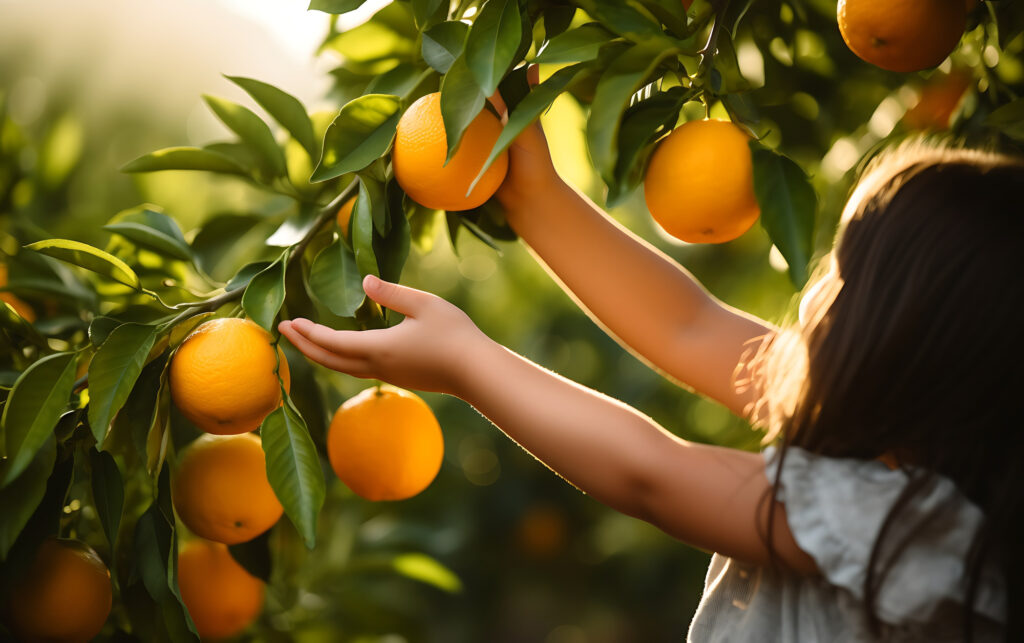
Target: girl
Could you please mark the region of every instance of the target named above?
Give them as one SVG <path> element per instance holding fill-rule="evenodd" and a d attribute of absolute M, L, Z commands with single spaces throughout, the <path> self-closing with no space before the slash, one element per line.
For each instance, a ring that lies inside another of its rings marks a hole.
<path fill-rule="evenodd" d="M 406 316 L 400 324 L 380 331 L 336 331 L 304 319 L 280 322 L 280 331 L 308 357 L 332 369 L 413 389 L 449 393 L 466 401 L 554 471 L 608 506 L 651 523 L 685 542 L 714 552 L 701 605 L 688 632 L 690 641 L 994 641 L 1019 636 L 1024 512 L 1020 427 L 1015 423 L 1022 384 L 1024 309 L 1024 217 L 1017 194 L 1024 183 L 1024 163 L 981 152 L 903 148 L 864 175 L 842 214 L 840 239 L 825 262 L 829 270 L 803 296 L 797 327 L 783 330 L 719 303 L 673 261 L 626 230 L 557 177 L 540 127 L 534 124 L 510 148 L 510 171 L 498 194 L 513 228 L 580 304 L 608 331 L 659 370 L 773 432 L 779 443 L 758 454 L 682 441 L 634 409 L 554 374 L 488 339 L 458 308 L 430 294 L 367 276 L 363 287 L 371 299 Z"/>

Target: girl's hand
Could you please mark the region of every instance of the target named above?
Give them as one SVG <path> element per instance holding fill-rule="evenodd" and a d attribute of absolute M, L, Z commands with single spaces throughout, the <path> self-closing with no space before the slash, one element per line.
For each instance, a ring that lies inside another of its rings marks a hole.
<path fill-rule="evenodd" d="M 297 348 L 312 360 L 332 369 L 362 378 L 382 380 L 404 388 L 455 394 L 459 390 L 470 361 L 483 345 L 491 342 L 460 309 L 435 295 L 381 280 L 371 275 L 364 279 L 363 286 L 367 295 L 380 305 L 403 314 L 406 318 L 398 325 L 386 329 L 362 331 L 338 331 L 302 318 L 280 322 L 278 329 Z"/>
<path fill-rule="evenodd" d="M 509 167 L 505 178 L 496 195 L 507 211 L 510 222 L 515 228 L 515 220 L 519 214 L 526 215 L 538 199 L 544 199 L 547 192 L 560 181 L 551 159 L 550 152 L 541 127 L 538 120 L 525 129 L 514 141 L 508 149 L 509 157 Z M 508 109 L 498 91 L 489 99 L 502 118 L 502 123 L 507 122 Z M 539 83 L 539 66 L 531 65 L 528 70 L 528 81 L 531 87 Z"/>

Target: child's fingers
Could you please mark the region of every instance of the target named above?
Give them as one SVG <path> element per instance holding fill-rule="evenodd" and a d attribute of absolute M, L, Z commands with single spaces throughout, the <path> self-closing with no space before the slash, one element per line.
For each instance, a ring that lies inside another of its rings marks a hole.
<path fill-rule="evenodd" d="M 282 334 L 286 336 L 293 345 L 310 359 L 328 368 L 360 377 L 368 377 L 365 362 L 360 359 L 344 357 L 332 352 L 309 340 L 290 325 L 286 326 L 282 323 L 279 327 Z"/>
<path fill-rule="evenodd" d="M 425 303 L 432 297 L 429 293 L 382 280 L 372 275 L 368 275 L 364 278 L 363 285 L 365 293 L 374 301 L 382 306 L 390 309 L 409 317 L 415 317 Z"/>
<path fill-rule="evenodd" d="M 289 322 L 290 328 L 305 339 L 323 348 L 332 353 L 349 358 L 365 358 L 367 354 L 365 335 L 359 331 L 338 331 L 306 319 L 300 318 Z"/>

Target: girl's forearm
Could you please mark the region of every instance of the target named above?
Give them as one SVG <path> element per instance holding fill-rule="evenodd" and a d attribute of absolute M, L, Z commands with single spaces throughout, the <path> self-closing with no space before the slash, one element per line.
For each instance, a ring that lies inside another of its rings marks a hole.
<path fill-rule="evenodd" d="M 767 562 L 768 554 L 757 527 L 766 524 L 763 502 L 770 485 L 758 454 L 687 442 L 672 435 L 650 419 L 625 404 L 577 384 L 543 368 L 487 339 L 473 351 L 474 358 L 458 379 L 458 390 L 451 391 L 474 407 L 523 448 L 582 491 L 618 511 L 648 521 L 673 536 L 693 545 L 754 562 Z M 786 524 L 782 506 L 776 504 L 775 543 L 783 561 L 798 570 L 813 571 L 813 563 L 796 546 Z"/>
<path fill-rule="evenodd" d="M 507 207 L 510 224 L 539 258 L 573 294 L 580 304 L 614 336 L 666 373 L 742 414 L 750 399 L 737 394 L 731 378 L 748 342 L 771 331 L 765 323 L 727 307 L 711 297 L 688 272 L 667 256 L 627 230 L 582 195 L 560 180 L 554 180 L 550 188 L 528 205 Z"/>

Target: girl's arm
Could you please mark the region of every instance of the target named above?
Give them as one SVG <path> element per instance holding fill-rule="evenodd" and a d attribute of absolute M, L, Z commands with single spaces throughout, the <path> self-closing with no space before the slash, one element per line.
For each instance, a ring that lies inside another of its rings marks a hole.
<path fill-rule="evenodd" d="M 611 507 L 654 524 L 676 538 L 696 546 L 755 563 L 767 563 L 770 555 L 761 535 L 767 522 L 769 484 L 760 455 L 682 441 L 628 406 L 572 382 L 542 368 L 489 340 L 459 309 L 432 295 L 368 277 L 365 283 L 367 294 L 377 302 L 407 316 L 398 326 L 371 331 L 335 331 L 305 320 L 282 322 L 279 330 L 298 348 L 320 364 L 361 377 L 382 379 L 404 387 L 455 394 L 476 408 L 525 449 L 577 487 Z M 781 564 L 801 572 L 814 573 L 815 564 L 795 543 L 786 522 L 783 505 L 774 502 L 774 546 Z"/>
<path fill-rule="evenodd" d="M 754 390 L 738 392 L 733 382 L 734 372 L 746 349 L 756 350 L 759 341 L 775 331 L 766 322 L 732 308 L 712 297 L 689 273 L 669 257 L 624 228 L 584 196 L 563 182 L 555 170 L 539 124 L 526 129 L 511 146 L 509 172 L 498 193 L 512 227 L 576 300 L 603 328 L 667 375 L 716 400 L 737 414 L 747 417 Z M 491 98 L 501 112 L 505 108 L 498 95 Z M 536 83 L 536 67 L 532 79 Z"/>

